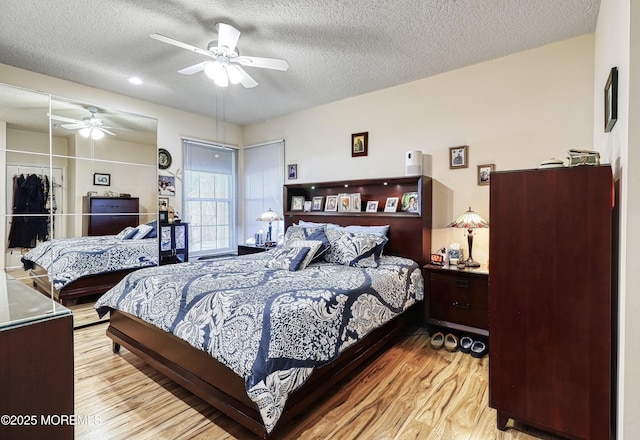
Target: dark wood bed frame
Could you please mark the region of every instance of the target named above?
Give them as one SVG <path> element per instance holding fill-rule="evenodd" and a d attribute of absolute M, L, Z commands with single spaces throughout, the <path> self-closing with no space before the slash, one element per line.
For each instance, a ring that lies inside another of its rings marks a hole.
<path fill-rule="evenodd" d="M 328 389 L 389 345 L 407 325 L 420 323 L 423 318 L 422 304 L 418 303 L 407 312 L 374 331 L 361 341 L 348 349 L 332 362 L 316 370 L 306 383 L 289 397 L 285 410 L 273 432 L 267 433 L 256 405 L 247 396 L 244 379 L 206 353 L 193 347 L 171 334 L 128 314 L 113 309 L 110 313 L 110 324 L 106 332 L 113 341 L 113 350 L 116 354 L 122 346 L 138 356 L 148 364 L 264 439 L 277 437 L 278 431 L 291 419 L 326 394 Z M 330 222 L 343 225 L 357 224 L 364 225 L 389 225 L 389 248 L 385 247 L 385 253 L 410 257 L 422 265 L 426 264 L 429 254 L 431 222 L 431 180 L 424 182 L 421 178 L 412 182 L 428 186 L 428 193 L 422 188 L 422 199 L 428 210 L 423 209 L 420 214 L 399 213 L 395 214 L 331 213 L 315 216 L 311 213 L 285 212 L 285 227 L 301 219 L 319 222 Z"/>
<path fill-rule="evenodd" d="M 59 290 L 54 288 L 48 277 L 46 269 L 33 262 L 34 266 L 28 273 L 32 278 L 34 288 L 48 296 L 52 296 L 57 301 L 65 306 L 74 304 L 81 297 L 103 294 L 121 280 L 129 273 L 140 268 L 127 269 L 105 273 L 85 276 L 76 280 Z"/>

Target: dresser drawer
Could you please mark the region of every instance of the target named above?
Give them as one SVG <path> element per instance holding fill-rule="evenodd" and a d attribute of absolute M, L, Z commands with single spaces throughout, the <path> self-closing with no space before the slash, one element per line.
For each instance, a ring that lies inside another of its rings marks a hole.
<path fill-rule="evenodd" d="M 125 199 L 108 198 L 102 199 L 92 200 L 90 211 L 93 213 L 134 213 L 138 212 L 138 205 L 139 207 L 138 199 Z"/>

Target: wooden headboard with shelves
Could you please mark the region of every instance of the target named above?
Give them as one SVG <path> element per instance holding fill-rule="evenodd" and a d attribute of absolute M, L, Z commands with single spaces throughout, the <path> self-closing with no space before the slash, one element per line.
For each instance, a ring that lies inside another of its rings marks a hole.
<path fill-rule="evenodd" d="M 284 186 L 284 211 L 285 228 L 301 220 L 310 222 L 338 224 L 342 226 L 353 225 L 371 226 L 376 225 L 389 225 L 389 240 L 383 252 L 387 255 L 397 255 L 410 258 L 422 265 L 428 264 L 431 249 L 432 195 L 432 178 L 425 176 L 409 176 L 405 177 L 368 179 L 364 180 L 351 180 L 298 184 L 288 184 Z M 359 193 L 361 198 L 361 212 L 316 211 L 290 211 L 292 197 L 302 197 L 309 202 L 315 197 L 323 196 L 325 202 L 327 196 L 342 194 L 343 193 Z M 418 192 L 418 212 L 384 212 L 387 197 L 397 197 L 401 201 L 404 193 Z M 368 201 L 378 201 L 378 212 L 363 212 Z"/>

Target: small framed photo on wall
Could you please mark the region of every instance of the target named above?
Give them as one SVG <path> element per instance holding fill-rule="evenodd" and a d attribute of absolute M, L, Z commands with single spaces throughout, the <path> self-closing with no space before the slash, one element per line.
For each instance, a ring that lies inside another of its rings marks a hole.
<path fill-rule="evenodd" d="M 366 207 L 366 212 L 377 212 L 379 202 L 377 201 L 368 201 Z"/>
<path fill-rule="evenodd" d="M 297 179 L 297 164 L 291 164 L 287 166 L 288 178 L 289 180 L 293 180 Z"/>
<path fill-rule="evenodd" d="M 175 177 L 170 175 L 158 175 L 158 194 L 165 196 L 175 196 L 176 189 L 175 184 Z"/>
<path fill-rule="evenodd" d="M 449 169 L 468 168 L 468 146 L 459 146 L 457 147 L 449 147 L 449 154 L 450 157 L 449 161 Z"/>
<path fill-rule="evenodd" d="M 106 186 L 110 186 L 110 174 L 100 173 L 94 173 L 93 178 L 93 184 L 95 185 Z"/>
<path fill-rule="evenodd" d="M 479 186 L 490 185 L 490 176 L 491 172 L 495 171 L 495 164 L 485 164 L 483 165 L 478 165 L 477 170 L 478 174 L 477 179 L 477 183 Z"/>
<path fill-rule="evenodd" d="M 618 71 L 617 67 L 613 67 L 610 71 L 607 81 L 605 85 L 604 94 L 604 132 L 610 132 L 617 121 L 618 93 Z"/>
<path fill-rule="evenodd" d="M 368 156 L 368 132 L 363 132 L 359 133 L 352 134 L 351 149 L 352 157 Z"/>

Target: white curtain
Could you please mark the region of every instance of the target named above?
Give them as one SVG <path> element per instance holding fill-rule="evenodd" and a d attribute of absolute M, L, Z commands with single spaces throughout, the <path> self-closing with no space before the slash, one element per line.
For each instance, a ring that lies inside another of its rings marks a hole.
<path fill-rule="evenodd" d="M 258 145 L 246 147 L 244 153 L 244 237 L 239 237 L 240 243 L 245 243 L 248 238 L 253 238 L 258 231 L 263 231 L 263 241 L 266 237 L 268 224 L 255 220 L 270 208 L 282 217 L 283 213 L 284 157 L 284 139 Z M 272 238 L 275 242 L 283 232 L 284 221 L 272 223 Z"/>

